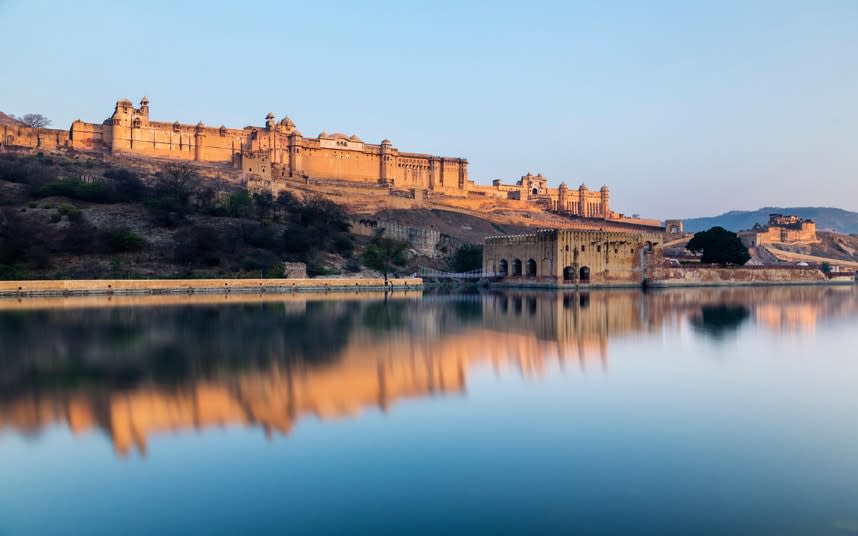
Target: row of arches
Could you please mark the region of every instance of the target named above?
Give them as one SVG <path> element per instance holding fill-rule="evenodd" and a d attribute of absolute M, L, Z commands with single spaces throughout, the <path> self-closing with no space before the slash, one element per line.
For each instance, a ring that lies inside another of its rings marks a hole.
<path fill-rule="evenodd" d="M 537 264 L 535 260 L 531 258 L 524 263 L 519 259 L 513 259 L 511 264 L 505 259 L 501 259 L 498 264 L 497 273 L 498 277 L 524 277 L 533 278 L 537 277 Z M 590 267 L 584 266 L 577 270 L 571 266 L 566 266 L 563 271 L 563 278 L 565 282 L 578 280 L 583 283 L 590 282 Z"/>
<path fill-rule="evenodd" d="M 589 267 L 585 266 L 581 267 L 576 273 L 576 269 L 571 266 L 566 266 L 563 271 L 563 278 L 564 282 L 575 281 L 577 275 L 580 282 L 585 283 L 590 282 L 590 271 Z"/>
<path fill-rule="evenodd" d="M 513 277 L 522 277 L 523 275 L 527 277 L 537 277 L 537 264 L 535 260 L 531 258 L 523 265 L 521 259 L 513 259 L 511 266 L 506 259 L 500 259 L 497 272 L 499 276 L 504 277 L 510 276 Z"/>

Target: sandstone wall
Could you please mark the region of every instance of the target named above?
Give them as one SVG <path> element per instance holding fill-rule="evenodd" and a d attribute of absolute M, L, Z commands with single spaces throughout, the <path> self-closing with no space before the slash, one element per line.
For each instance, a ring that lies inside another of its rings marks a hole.
<path fill-rule="evenodd" d="M 112 294 L 181 293 L 280 292 L 307 289 L 335 289 L 352 290 L 362 288 L 376 289 L 385 287 L 385 279 L 365 278 L 343 279 L 314 278 L 316 279 L 196 279 L 174 280 L 45 280 L 23 281 L 0 281 L 0 296 L 41 295 L 61 295 Z M 423 284 L 420 278 L 395 278 L 388 280 L 388 286 L 396 288 L 419 287 Z"/>
<path fill-rule="evenodd" d="M 531 280 L 535 282 L 568 283 L 582 282 L 595 283 L 620 282 L 642 282 L 650 266 L 660 262 L 660 235 L 651 234 L 603 231 L 545 230 L 523 235 L 487 237 L 484 247 L 483 266 L 484 271 L 499 274 L 506 272 L 505 281 L 510 282 Z"/>
<path fill-rule="evenodd" d="M 766 284 L 798 284 L 840 282 L 829 280 L 822 271 L 816 268 L 805 267 L 785 268 L 757 267 L 731 267 L 727 268 L 711 267 L 681 267 L 677 268 L 661 268 L 652 274 L 653 278 L 650 282 L 652 286 L 696 286 L 719 285 Z M 853 282 L 844 281 L 849 284 Z"/>
<path fill-rule="evenodd" d="M 436 230 L 409 226 L 387 220 L 365 219 L 358 219 L 351 222 L 351 232 L 361 236 L 373 236 L 377 230 L 383 229 L 383 236 L 389 238 L 405 242 L 421 254 L 431 258 L 436 258 L 441 256 L 439 249 L 442 239 L 442 234 Z"/>
<path fill-rule="evenodd" d="M 0 146 L 15 148 L 28 148 L 36 150 L 54 150 L 67 147 L 69 146 L 69 133 L 65 130 L 43 128 L 39 129 L 23 126 L 14 126 L 4 125 L 0 127 Z"/>

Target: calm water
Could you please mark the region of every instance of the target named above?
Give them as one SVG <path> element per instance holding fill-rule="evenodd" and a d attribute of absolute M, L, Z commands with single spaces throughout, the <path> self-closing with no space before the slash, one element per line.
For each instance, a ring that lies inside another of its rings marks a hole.
<path fill-rule="evenodd" d="M 492 293 L 454 296 L 416 294 L 205 298 L 189 303 L 136 298 L 4 301 L 0 310 L 0 534 L 232 534 L 255 533 L 330 534 L 572 533 L 593 534 L 858 534 L 858 289 L 850 287 L 567 293 Z"/>

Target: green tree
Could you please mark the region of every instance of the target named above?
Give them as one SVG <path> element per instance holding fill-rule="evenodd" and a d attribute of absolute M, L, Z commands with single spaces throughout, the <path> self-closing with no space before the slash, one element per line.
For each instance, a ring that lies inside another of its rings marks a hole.
<path fill-rule="evenodd" d="M 253 216 L 253 201 L 247 190 L 239 189 L 230 194 L 227 200 L 227 211 L 230 216 L 242 218 L 249 218 Z"/>
<path fill-rule="evenodd" d="M 193 170 L 189 165 L 171 165 L 163 172 L 157 174 L 157 180 L 144 204 L 153 219 L 162 226 L 174 227 L 184 220 L 190 210 L 191 195 L 200 181 Z"/>
<path fill-rule="evenodd" d="M 361 260 L 365 266 L 383 273 L 386 282 L 390 274 L 396 266 L 404 266 L 407 261 L 405 253 L 408 246 L 405 242 L 384 237 L 384 229 L 378 229 L 375 233 L 370 243 L 365 249 L 362 255 Z"/>
<path fill-rule="evenodd" d="M 451 263 L 451 268 L 456 272 L 464 272 L 482 268 L 483 247 L 479 245 L 465 244 L 458 248 L 453 257 Z"/>
<path fill-rule="evenodd" d="M 264 191 L 253 194 L 253 202 L 257 217 L 261 220 L 271 219 L 272 213 L 275 205 L 273 196 L 270 191 Z"/>
<path fill-rule="evenodd" d="M 744 265 L 751 258 L 747 249 L 736 234 L 721 227 L 717 226 L 705 231 L 696 233 L 686 247 L 693 252 L 703 251 L 701 261 L 704 263 Z"/>
<path fill-rule="evenodd" d="M 108 251 L 115 253 L 120 252 L 140 251 L 145 248 L 146 243 L 145 239 L 127 226 L 105 230 L 103 234 Z"/>

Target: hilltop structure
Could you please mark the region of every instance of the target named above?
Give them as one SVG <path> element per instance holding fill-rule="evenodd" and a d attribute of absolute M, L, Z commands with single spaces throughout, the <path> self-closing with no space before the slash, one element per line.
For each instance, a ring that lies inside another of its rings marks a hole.
<path fill-rule="evenodd" d="M 321 132 L 317 137 L 305 137 L 290 118 L 285 116 L 277 122 L 273 113 L 266 114 L 264 125 L 240 128 L 212 127 L 199 122 L 195 125 L 150 120 L 150 101 L 145 96 L 136 108 L 127 98 L 117 101 L 112 115 L 102 123 L 73 122 L 68 130 L 40 128 L 36 129 L 12 122 L 0 126 L 0 148 L 27 148 L 37 150 L 69 150 L 203 163 L 231 168 L 268 184 L 290 179 L 315 179 L 394 188 L 413 192 L 415 199 L 436 195 L 475 200 L 502 200 L 584 218 L 623 220 L 625 216 L 611 212 L 609 189 L 605 186 L 592 192 L 583 184 L 572 190 L 565 183 L 556 188 L 549 187 L 547 177 L 527 173 L 514 184 L 505 184 L 496 179 L 491 185 L 478 185 L 469 179 L 467 159 L 401 151 L 386 139 L 377 144 L 365 142 L 356 135 Z M 648 220 L 644 225 L 658 225 Z"/>
<path fill-rule="evenodd" d="M 738 235 L 746 247 L 751 247 L 778 242 L 805 242 L 817 240 L 815 221 L 808 219 L 803 219 L 796 215 L 785 215 L 774 213 L 769 215 L 768 224 L 764 225 L 756 224 L 751 230 L 740 231 Z"/>

